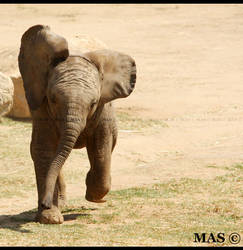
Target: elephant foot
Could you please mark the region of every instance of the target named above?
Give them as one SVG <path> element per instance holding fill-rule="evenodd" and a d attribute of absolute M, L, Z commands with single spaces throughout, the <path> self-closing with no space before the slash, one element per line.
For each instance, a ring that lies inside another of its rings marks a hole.
<path fill-rule="evenodd" d="M 86 193 L 85 198 L 86 200 L 92 202 L 99 203 L 103 203 L 107 201 L 103 199 L 94 199 L 91 195 L 87 194 Z"/>
<path fill-rule="evenodd" d="M 85 198 L 88 201 L 98 203 L 102 203 L 107 201 L 102 198 L 109 192 L 111 184 L 110 175 L 106 182 L 102 181 L 102 183 L 96 176 L 93 172 L 89 171 L 86 178 L 86 188 L 87 186 Z"/>
<path fill-rule="evenodd" d="M 89 188 L 86 191 L 85 199 L 88 201 L 98 203 L 103 203 L 107 201 L 102 198 L 107 194 L 109 190 L 107 190 L 104 192 L 91 192 Z"/>
<path fill-rule="evenodd" d="M 60 211 L 56 206 L 51 206 L 53 207 L 49 209 L 45 209 L 40 212 L 37 213 L 36 217 L 36 221 L 41 223 L 42 224 L 62 224 L 64 220 L 63 216 Z"/>

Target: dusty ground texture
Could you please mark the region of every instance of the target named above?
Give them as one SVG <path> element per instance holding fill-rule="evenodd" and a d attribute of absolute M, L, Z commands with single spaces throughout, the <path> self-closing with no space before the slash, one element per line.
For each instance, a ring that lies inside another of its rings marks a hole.
<path fill-rule="evenodd" d="M 137 66 L 137 84 L 134 92 L 129 98 L 116 100 L 114 104 L 118 112 L 118 117 L 121 122 L 118 143 L 114 151 L 112 161 L 112 190 L 145 185 L 158 182 L 162 183 L 171 179 L 183 177 L 187 178 L 208 179 L 225 174 L 227 170 L 220 166 L 229 166 L 243 161 L 243 66 L 243 35 L 242 31 L 243 21 L 243 6 L 234 4 L 220 5 L 199 5 L 148 4 L 136 5 L 93 5 L 23 5 L 0 5 L 0 27 L 1 35 L 0 44 L 1 48 L 19 47 L 22 34 L 31 26 L 37 24 L 49 24 L 52 30 L 70 40 L 81 34 L 85 34 L 100 39 L 112 49 L 127 53 L 135 58 Z M 85 190 L 84 177 L 89 168 L 85 150 L 79 153 L 73 151 L 63 168 L 83 171 L 79 183 L 69 183 L 67 189 L 69 199 L 83 194 Z M 23 199 L 16 197 L 6 199 L 1 197 L 0 208 L 0 213 L 4 214 L 19 213 L 25 209 L 31 209 L 36 206 L 36 194 L 34 190 L 32 195 Z M 22 145 L 29 151 L 30 131 Z M 1 130 L 6 132 L 7 126 L 1 126 Z M 19 205 L 9 207 L 13 202 Z M 17 164 L 13 161 L 9 166 Z M 32 164 L 29 158 L 25 160 Z"/>

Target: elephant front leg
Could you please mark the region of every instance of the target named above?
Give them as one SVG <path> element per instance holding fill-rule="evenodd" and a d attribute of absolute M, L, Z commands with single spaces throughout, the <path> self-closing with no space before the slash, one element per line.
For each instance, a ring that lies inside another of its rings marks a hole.
<path fill-rule="evenodd" d="M 38 211 L 36 217 L 36 221 L 37 221 L 44 224 L 59 224 L 63 223 L 64 220 L 60 210 L 64 206 L 66 198 L 65 189 L 65 185 L 64 180 L 62 174 L 58 176 L 57 182 L 56 182 L 54 194 L 53 199 L 53 204 L 50 209 L 48 209 L 44 208 L 41 204 L 45 190 L 45 182 L 48 168 L 48 164 L 46 162 L 41 164 L 40 162 L 35 161 L 35 169 L 37 185 L 38 195 Z M 46 154 L 43 158 L 43 160 L 47 158 Z"/>
<path fill-rule="evenodd" d="M 86 186 L 87 186 L 85 198 L 89 201 L 99 203 L 104 202 L 103 197 L 109 192 L 111 185 L 111 177 L 110 173 L 111 161 L 111 156 L 114 145 L 114 139 L 112 135 L 113 134 L 98 132 L 92 139 L 88 140 L 87 146 L 87 150 L 91 167 L 86 177 Z"/>
<path fill-rule="evenodd" d="M 53 200 L 53 204 L 57 206 L 60 210 L 65 206 L 66 200 L 66 185 L 64 180 L 64 176 L 62 170 L 60 170 L 60 172 L 58 176 L 56 186 L 55 188 Z"/>
<path fill-rule="evenodd" d="M 43 133 L 44 126 L 40 129 L 33 129 L 32 139 L 31 146 L 31 155 L 34 162 L 36 178 L 37 187 L 38 195 L 38 211 L 36 217 L 36 221 L 46 224 L 59 224 L 63 222 L 63 217 L 60 210 L 64 205 L 66 197 L 65 190 L 65 184 L 62 172 L 58 175 L 53 198 L 53 206 L 49 209 L 45 209 L 41 204 L 45 191 L 45 186 L 46 178 L 49 168 L 51 162 L 54 156 L 56 149 L 55 141 L 54 135 L 50 135 L 49 133 Z"/>

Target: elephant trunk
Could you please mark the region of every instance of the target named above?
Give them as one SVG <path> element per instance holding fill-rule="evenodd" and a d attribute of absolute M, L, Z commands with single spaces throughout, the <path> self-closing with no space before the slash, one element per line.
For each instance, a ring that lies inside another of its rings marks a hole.
<path fill-rule="evenodd" d="M 62 167 L 65 161 L 69 155 L 75 144 L 81 132 L 85 127 L 86 123 L 85 119 L 79 117 L 81 116 L 73 115 L 69 110 L 74 110 L 73 108 L 68 110 L 64 120 L 59 120 L 61 131 L 61 135 L 56 153 L 56 154 L 49 168 L 47 175 L 46 182 L 45 193 L 42 205 L 47 208 L 51 208 L 56 181 Z"/>

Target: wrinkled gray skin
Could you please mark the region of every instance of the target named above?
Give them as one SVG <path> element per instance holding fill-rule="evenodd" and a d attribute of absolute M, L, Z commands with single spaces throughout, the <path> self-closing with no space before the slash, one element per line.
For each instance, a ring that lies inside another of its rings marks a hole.
<path fill-rule="evenodd" d="M 86 147 L 91 167 L 86 178 L 86 200 L 94 202 L 104 202 L 103 197 L 109 192 L 111 185 L 110 169 L 111 165 L 111 155 L 117 140 L 117 129 L 111 100 L 128 97 L 134 88 L 136 79 L 136 69 L 135 62 L 130 56 L 110 50 L 102 50 L 90 52 L 82 55 L 69 55 L 68 44 L 64 38 L 52 32 L 48 26 L 37 25 L 28 29 L 23 35 L 21 41 L 21 46 L 18 60 L 20 72 L 23 78 L 25 93 L 32 117 L 32 137 L 30 149 L 35 168 L 38 193 L 38 209 L 36 220 L 42 223 L 52 224 L 63 222 L 63 217 L 60 211 L 66 200 L 64 177 L 61 170 L 64 163 L 73 148 L 75 149 Z"/>

